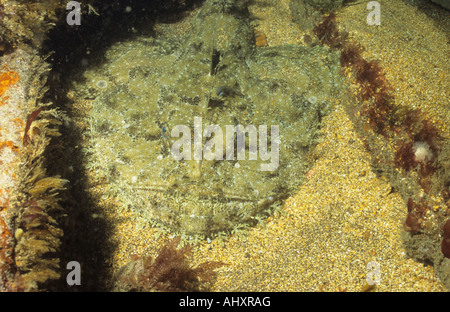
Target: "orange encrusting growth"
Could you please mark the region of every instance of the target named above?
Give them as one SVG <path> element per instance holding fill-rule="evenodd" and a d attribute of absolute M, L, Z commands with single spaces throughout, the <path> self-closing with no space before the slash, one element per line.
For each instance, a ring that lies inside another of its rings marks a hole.
<path fill-rule="evenodd" d="M 0 76 L 0 97 L 4 96 L 3 95 L 10 86 L 15 84 L 19 81 L 19 76 L 16 72 L 10 71 L 7 72 L 3 73 Z M 5 104 L 0 98 L 0 105 L 4 105 Z"/>
<path fill-rule="evenodd" d="M 15 143 L 9 140 L 7 140 L 5 141 L 0 142 L 0 149 L 5 148 L 3 147 L 8 147 L 13 151 L 19 153 L 20 153 L 19 147 L 14 144 Z"/>
<path fill-rule="evenodd" d="M 19 74 L 14 71 L 10 71 L 5 64 L 3 72 L 0 75 L 0 107 L 2 108 L 1 117 L 2 122 L 0 129 L 0 174 L 3 182 L 0 186 L 0 291 L 11 291 L 18 290 L 15 284 L 15 267 L 13 258 L 14 250 L 14 235 L 7 220 L 8 211 L 10 204 L 11 188 L 16 183 L 17 175 L 15 171 L 14 161 L 18 161 L 21 147 L 20 134 L 23 130 L 24 124 L 21 117 L 16 115 L 20 110 L 21 103 L 14 102 L 7 93 L 11 87 L 19 82 Z"/>

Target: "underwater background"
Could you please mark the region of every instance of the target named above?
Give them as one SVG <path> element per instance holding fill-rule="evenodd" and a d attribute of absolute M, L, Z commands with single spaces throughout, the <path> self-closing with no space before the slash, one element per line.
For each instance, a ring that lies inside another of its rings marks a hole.
<path fill-rule="evenodd" d="M 447 291 L 450 284 L 450 226 L 447 220 L 450 196 L 450 155 L 449 50 L 450 20 L 445 1 L 439 5 L 426 1 L 378 1 L 381 20 L 376 25 L 375 7 L 367 7 L 368 1 L 232 0 L 199 1 L 90 1 L 81 3 L 81 25 L 68 25 L 66 5 L 52 0 L 35 4 L 17 2 L 3 3 L 2 58 L 3 73 L 0 82 L 5 91 L 2 122 L 15 125 L 13 145 L 3 143 L 2 212 L 2 290 L 27 290 L 148 291 L 182 290 L 239 291 Z M 270 125 L 279 125 L 279 163 L 274 171 L 259 170 L 266 161 L 246 159 L 204 160 L 173 160 L 170 147 L 178 141 L 170 132 L 179 124 L 194 130 L 196 117 L 202 117 L 203 127 L 214 124 L 225 130 L 213 138 L 224 138 L 224 150 L 240 151 L 226 140 L 226 125 L 268 125 L 269 138 L 276 139 Z M 81 265 L 82 281 L 80 286 L 66 285 L 67 263 L 75 260 Z M 34 8 L 42 17 L 40 26 L 16 13 Z M 23 122 L 11 122 L 19 113 Z"/>

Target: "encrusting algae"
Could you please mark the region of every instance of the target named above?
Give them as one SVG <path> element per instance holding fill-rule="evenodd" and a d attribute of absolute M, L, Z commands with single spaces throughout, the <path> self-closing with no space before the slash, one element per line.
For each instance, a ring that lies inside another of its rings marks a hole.
<path fill-rule="evenodd" d="M 43 58 L 32 50 L 41 44 L 45 33 L 51 26 L 48 19 L 42 19 L 41 15 L 52 16 L 52 10 L 40 10 L 41 3 L 10 1 L 1 3 L 0 12 L 2 27 L 0 33 L 1 57 L 0 90 L 0 196 L 1 200 L 0 221 L 0 291 L 33 291 L 42 289 L 50 281 L 60 278 L 59 256 L 58 251 L 63 233 L 59 226 L 59 216 L 63 215 L 58 191 L 64 189 L 68 181 L 57 176 L 47 176 L 45 152 L 50 143 L 52 137 L 59 135 L 60 113 L 42 100 L 47 90 L 46 83 L 49 69 Z M 36 110 L 41 112 L 38 119 L 32 115 Z M 31 39 L 33 47 L 27 46 Z M 44 5 L 51 5 L 48 0 Z"/>
<path fill-rule="evenodd" d="M 0 76 L 0 106 L 1 104 L 2 106 L 7 99 L 8 98 L 1 100 L 1 98 L 6 91 L 10 86 L 15 84 L 18 82 L 19 78 L 18 74 L 15 72 L 7 71 L 9 72 L 2 73 Z"/>

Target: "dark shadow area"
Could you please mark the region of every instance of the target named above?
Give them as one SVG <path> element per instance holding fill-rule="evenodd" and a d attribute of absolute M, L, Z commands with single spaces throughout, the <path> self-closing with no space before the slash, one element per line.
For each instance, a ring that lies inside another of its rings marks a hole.
<path fill-rule="evenodd" d="M 436 27 L 440 29 L 445 33 L 447 38 L 447 42 L 443 42 L 443 44 L 450 44 L 450 11 L 446 9 L 438 4 L 433 2 L 430 0 L 418 0 L 420 1 L 403 0 L 406 4 L 413 6 L 423 13 L 431 20 L 432 20 Z"/>
<path fill-rule="evenodd" d="M 169 0 L 157 1 L 109 1 L 97 1 L 94 7 L 81 3 L 81 25 L 69 26 L 66 21 L 66 11 L 57 12 L 60 17 L 57 24 L 50 33 L 42 51 L 42 55 L 50 55 L 47 61 L 52 65 L 47 84 L 50 90 L 46 96 L 46 100 L 68 117 L 59 128 L 61 136 L 54 138 L 46 153 L 48 171 L 50 175 L 58 175 L 70 181 L 66 191 L 61 194 L 64 217 L 59 222 L 64 233 L 60 255 L 61 279 L 46 288 L 53 291 L 109 291 L 112 278 L 109 274 L 110 261 L 116 246 L 110 238 L 116 226 L 103 218 L 99 207 L 89 191 L 89 181 L 85 175 L 86 155 L 79 146 L 85 130 L 79 128 L 75 121 L 85 116 L 86 112 L 77 111 L 67 94 L 73 82 L 81 79 L 79 64 L 89 53 L 89 60 L 97 60 L 92 64 L 86 66 L 100 66 L 104 59 L 104 53 L 114 42 L 131 39 L 137 35 L 154 35 L 154 23 L 161 20 L 166 23 L 175 22 L 184 17 L 186 13 L 203 2 L 198 0 L 186 1 Z M 77 261 L 81 268 L 81 286 L 67 286 L 66 277 L 72 268 L 66 269 L 66 264 L 71 261 Z"/>

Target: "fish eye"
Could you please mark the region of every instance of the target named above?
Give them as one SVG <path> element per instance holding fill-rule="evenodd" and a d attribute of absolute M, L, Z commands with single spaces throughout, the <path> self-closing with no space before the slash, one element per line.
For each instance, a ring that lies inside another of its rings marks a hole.
<path fill-rule="evenodd" d="M 226 88 L 224 87 L 226 86 L 219 86 L 216 91 L 216 95 L 219 97 L 221 97 L 225 95 Z"/>

